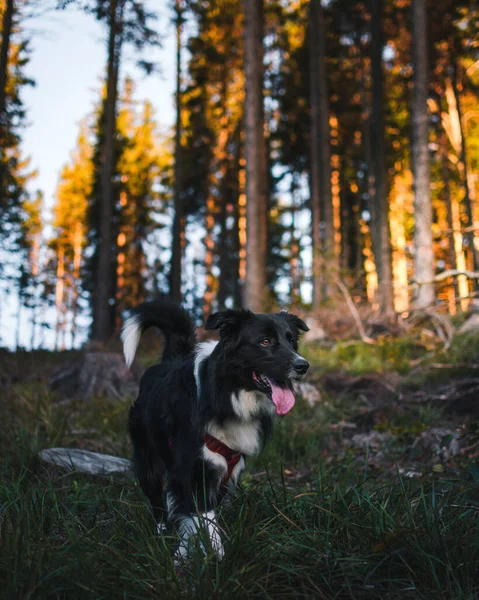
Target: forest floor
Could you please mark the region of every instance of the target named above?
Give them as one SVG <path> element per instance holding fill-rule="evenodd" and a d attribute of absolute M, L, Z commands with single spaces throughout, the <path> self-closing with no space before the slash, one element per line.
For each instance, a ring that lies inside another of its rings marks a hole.
<path fill-rule="evenodd" d="M 178 578 L 171 558 L 175 540 L 174 535 L 155 536 L 153 516 L 135 482 L 87 476 L 43 464 L 37 452 L 48 447 L 72 447 L 129 457 L 131 450 L 125 429 L 130 400 L 106 399 L 66 402 L 47 385 L 55 369 L 78 359 L 78 353 L 21 352 L 0 354 L 0 416 L 2 427 L 0 439 L 0 597 L 16 599 L 39 598 L 222 598 L 417 599 L 472 600 L 479 597 L 479 334 L 457 336 L 449 349 L 432 352 L 406 338 L 380 338 L 375 345 L 348 342 L 304 347 L 303 351 L 313 365 L 309 381 L 317 391 L 307 388 L 291 413 L 279 421 L 267 450 L 248 464 L 242 487 L 231 502 L 221 508 L 219 518 L 226 542 L 226 557 L 219 563 L 214 555 L 194 556 L 187 572 Z"/>

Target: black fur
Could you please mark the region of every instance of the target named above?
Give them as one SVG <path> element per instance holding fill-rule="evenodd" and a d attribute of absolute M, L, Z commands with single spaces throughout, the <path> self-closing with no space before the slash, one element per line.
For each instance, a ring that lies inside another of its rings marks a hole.
<path fill-rule="evenodd" d="M 271 391 L 252 374 L 262 374 L 279 387 L 292 389 L 292 379 L 299 379 L 308 367 L 307 362 L 296 353 L 299 333 L 308 329 L 302 320 L 285 312 L 269 315 L 258 315 L 246 310 L 229 310 L 211 315 L 207 320 L 206 329 L 219 329 L 220 340 L 209 355 L 201 344 L 197 348 L 194 328 L 187 313 L 172 302 L 166 300 L 140 305 L 129 317 L 142 331 L 151 326 L 159 327 L 165 335 L 166 342 L 162 362 L 148 369 L 142 377 L 138 399 L 130 410 L 129 429 L 134 449 L 134 466 L 139 483 L 151 503 L 157 520 L 164 523 L 169 519 L 178 525 L 197 511 L 206 512 L 213 510 L 228 490 L 235 486 L 240 475 L 225 482 L 221 462 L 205 459 L 204 435 L 210 433 L 241 454 L 252 454 L 261 448 L 270 434 L 275 411 Z M 205 359 L 200 363 L 196 358 L 195 350 Z M 199 366 L 195 378 L 195 359 Z M 165 498 L 165 490 L 169 498 L 169 507 Z M 125 346 L 130 342 L 124 337 Z"/>

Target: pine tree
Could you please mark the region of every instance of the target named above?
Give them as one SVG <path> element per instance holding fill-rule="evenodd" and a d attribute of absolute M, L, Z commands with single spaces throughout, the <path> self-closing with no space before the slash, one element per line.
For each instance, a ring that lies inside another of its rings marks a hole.
<path fill-rule="evenodd" d="M 77 321 L 79 313 L 79 300 L 84 288 L 82 282 L 82 270 L 84 262 L 84 253 L 87 242 L 87 220 L 88 200 L 92 192 L 93 180 L 92 147 L 90 139 L 91 133 L 87 120 L 83 120 L 80 126 L 80 131 L 75 149 L 72 154 L 69 163 L 63 167 L 56 193 L 53 225 L 55 229 L 55 236 L 51 241 L 51 247 L 55 250 L 56 258 L 56 282 L 57 330 L 59 334 L 66 330 L 66 316 L 70 313 L 70 330 L 73 348 L 76 344 L 78 333 Z"/>
<path fill-rule="evenodd" d="M 260 312 L 266 304 L 266 261 L 267 239 L 267 187 L 266 150 L 264 132 L 263 82 L 264 69 L 263 64 L 263 0 L 244 0 L 245 62 L 245 84 L 246 88 L 245 125 L 246 132 L 245 143 L 246 173 L 247 226 L 245 306 L 256 312 Z"/>
<path fill-rule="evenodd" d="M 416 308 L 425 308 L 434 304 L 435 298 L 435 293 L 433 281 L 434 273 L 434 260 L 432 242 L 432 207 L 430 193 L 430 183 L 428 109 L 427 105 L 428 91 L 427 17 L 425 0 L 412 0 L 412 9 L 414 56 L 414 80 L 412 114 L 413 124 L 413 164 L 415 199 L 415 231 L 414 236 L 415 258 L 415 276 L 418 286 L 416 301 Z"/>
<path fill-rule="evenodd" d="M 371 0 L 371 64 L 372 86 L 371 133 L 372 142 L 371 151 L 373 181 L 373 195 L 371 203 L 373 217 L 372 224 L 374 233 L 373 238 L 373 248 L 378 276 L 378 299 L 379 309 L 384 315 L 389 316 L 394 312 L 393 291 L 393 283 L 389 221 L 388 185 L 386 166 L 385 129 L 383 111 L 384 98 L 383 85 L 383 63 L 382 59 L 383 47 L 383 0 Z"/>
<path fill-rule="evenodd" d="M 115 145 L 117 110 L 118 82 L 121 54 L 124 44 L 130 43 L 140 50 L 148 45 L 156 42 L 156 34 L 148 25 L 155 15 L 147 10 L 144 4 L 135 0 L 97 0 L 86 5 L 98 20 L 106 23 L 108 34 L 108 47 L 106 85 L 106 93 L 103 110 L 103 132 L 102 143 L 99 154 L 99 178 L 95 189 L 98 195 L 98 233 L 97 237 L 95 283 L 92 296 L 93 306 L 93 318 L 91 336 L 93 340 L 104 343 L 108 341 L 113 332 L 115 320 L 112 315 L 112 305 L 115 301 L 115 280 L 113 251 L 114 247 L 114 239 L 112 226 L 114 213 L 115 194 L 114 175 L 117 158 L 115 154 Z"/>

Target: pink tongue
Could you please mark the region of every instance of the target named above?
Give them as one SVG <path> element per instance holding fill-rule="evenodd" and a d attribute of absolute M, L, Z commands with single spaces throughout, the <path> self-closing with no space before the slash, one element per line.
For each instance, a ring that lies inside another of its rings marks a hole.
<path fill-rule="evenodd" d="M 272 390 L 272 399 L 276 407 L 276 411 L 278 415 L 283 415 L 287 413 L 291 410 L 295 403 L 295 399 L 293 394 L 289 388 L 281 388 L 273 383 L 271 380 L 268 380 L 271 386 Z"/>

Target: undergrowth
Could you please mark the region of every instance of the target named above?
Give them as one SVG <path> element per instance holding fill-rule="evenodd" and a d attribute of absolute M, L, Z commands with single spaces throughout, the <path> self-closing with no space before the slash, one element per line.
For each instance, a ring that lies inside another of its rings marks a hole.
<path fill-rule="evenodd" d="M 176 574 L 172 560 L 175 535 L 155 536 L 155 523 L 145 499 L 135 483 L 89 477 L 46 466 L 38 460 L 39 449 L 55 446 L 75 447 L 129 457 L 131 449 L 125 432 L 129 402 L 98 400 L 62 404 L 48 390 L 45 379 L 58 360 L 52 355 L 28 359 L 40 374 L 5 388 L 0 409 L 2 424 L 0 478 L 0 596 L 6 598 L 125 598 L 132 599 L 163 598 L 224 598 L 417 599 L 472 600 L 479 597 L 479 470 L 472 464 L 456 465 L 454 469 L 430 470 L 422 479 L 408 479 L 390 464 L 385 478 L 372 469 L 367 450 L 336 452 L 339 438 L 332 438 L 330 425 L 354 416 L 359 409 L 345 398 L 328 398 L 313 408 L 300 400 L 292 412 L 278 423 L 271 441 L 261 456 L 249 462 L 242 487 L 231 501 L 221 507 L 219 518 L 227 551 L 223 560 L 197 552 L 181 576 Z M 393 369 L 396 359 L 401 367 L 418 350 L 403 343 L 398 347 L 348 347 L 334 351 L 311 350 L 308 357 L 320 369 L 344 367 L 358 373 L 365 369 Z M 442 415 L 424 407 L 417 421 L 432 424 Z M 474 356 L 470 344 L 460 343 L 451 350 L 456 360 L 465 353 Z M 409 427 L 406 421 L 393 426 Z"/>

